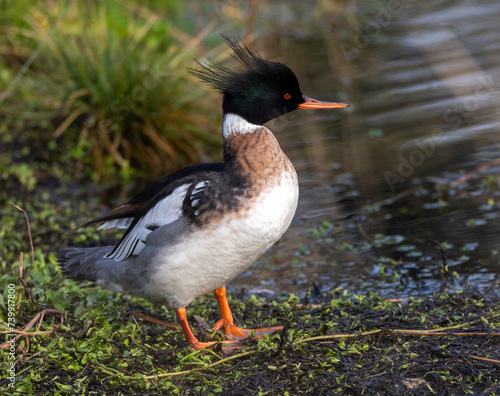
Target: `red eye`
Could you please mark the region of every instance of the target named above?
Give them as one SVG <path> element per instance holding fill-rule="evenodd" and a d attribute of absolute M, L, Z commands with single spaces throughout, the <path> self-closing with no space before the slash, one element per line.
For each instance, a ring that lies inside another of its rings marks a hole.
<path fill-rule="evenodd" d="M 287 94 L 284 94 L 284 98 L 288 100 L 289 98 L 290 100 L 291 96 L 289 93 L 285 93 Z"/>

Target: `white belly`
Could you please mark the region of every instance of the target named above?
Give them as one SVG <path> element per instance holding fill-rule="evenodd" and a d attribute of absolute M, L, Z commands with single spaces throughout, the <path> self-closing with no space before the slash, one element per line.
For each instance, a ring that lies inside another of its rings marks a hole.
<path fill-rule="evenodd" d="M 224 285 L 241 273 L 273 245 L 284 233 L 288 228 L 296 210 L 298 198 L 298 185 L 296 175 L 286 174 L 277 185 L 254 200 L 254 204 L 241 218 L 232 212 L 205 231 L 196 231 L 180 244 L 176 245 L 167 252 L 157 252 L 151 281 L 144 294 L 153 300 L 161 300 L 168 306 L 175 309 L 187 306 L 192 300 L 201 295 L 212 291 Z"/>

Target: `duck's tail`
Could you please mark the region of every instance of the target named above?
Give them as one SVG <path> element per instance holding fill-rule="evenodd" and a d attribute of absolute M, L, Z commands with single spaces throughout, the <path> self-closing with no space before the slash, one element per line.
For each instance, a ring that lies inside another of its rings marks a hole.
<path fill-rule="evenodd" d="M 135 266 L 135 257 L 132 257 L 122 262 L 109 258 L 104 257 L 113 250 L 113 246 L 105 247 L 81 248 L 72 247 L 59 250 L 56 254 L 59 264 L 64 276 L 76 280 L 86 280 L 94 282 L 99 286 L 111 290 L 128 294 L 137 295 L 142 297 L 145 285 L 145 277 L 147 274 L 147 266 Z"/>
<path fill-rule="evenodd" d="M 106 247 L 82 248 L 73 247 L 62 249 L 57 251 L 56 256 L 63 275 L 68 278 L 76 280 L 87 280 L 97 282 L 102 281 L 102 269 L 104 256 L 114 247 L 108 246 Z"/>

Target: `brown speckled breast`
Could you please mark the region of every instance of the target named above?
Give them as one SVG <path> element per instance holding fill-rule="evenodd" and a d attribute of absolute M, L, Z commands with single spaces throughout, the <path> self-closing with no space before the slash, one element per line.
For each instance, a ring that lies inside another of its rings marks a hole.
<path fill-rule="evenodd" d="M 280 178 L 283 172 L 288 172 L 295 173 L 294 167 L 282 150 L 277 140 L 271 131 L 263 127 L 252 133 L 238 134 L 229 136 L 224 143 L 224 157 L 226 164 L 226 168 L 231 168 L 239 173 L 240 177 L 251 186 L 252 193 L 256 193 L 270 183 L 275 183 L 276 179 Z"/>
<path fill-rule="evenodd" d="M 239 133 L 228 136 L 224 142 L 224 158 L 226 165 L 221 175 L 221 180 L 210 181 L 205 192 L 206 204 L 200 203 L 198 208 L 199 212 L 191 218 L 200 226 L 214 225 L 229 212 L 237 217 L 246 215 L 246 211 L 252 207 L 263 193 L 277 186 L 285 179 L 297 180 L 295 169 L 291 162 L 282 150 L 276 138 L 269 129 L 262 127 L 251 133 Z"/>

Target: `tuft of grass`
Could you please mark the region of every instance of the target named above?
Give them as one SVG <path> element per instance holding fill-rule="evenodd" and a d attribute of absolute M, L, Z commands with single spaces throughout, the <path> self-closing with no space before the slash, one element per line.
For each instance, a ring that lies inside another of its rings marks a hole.
<path fill-rule="evenodd" d="M 85 2 L 54 3 L 48 11 L 33 5 L 26 10 L 23 25 L 5 30 L 27 53 L 38 47 L 40 51 L 13 89 L 7 88 L 4 95 L 9 92 L 8 103 L 0 112 L 15 117 L 35 120 L 38 126 L 41 120 L 49 121 L 36 138 L 43 146 L 53 139 L 60 140 L 64 137 L 64 144 L 87 154 L 80 159 L 94 168 L 96 178 L 110 178 L 116 174 L 115 166 L 124 174 L 132 167 L 145 170 L 152 175 L 170 171 L 203 158 L 205 152 L 220 146 L 220 139 L 217 135 L 216 120 L 208 108 L 205 88 L 186 72 L 197 57 L 195 48 L 206 32 L 190 39 L 183 35 L 181 44 L 170 25 L 157 14 L 138 6 L 130 6 L 112 1 L 99 3 Z M 11 64 L 17 73 L 21 72 L 19 65 Z"/>

